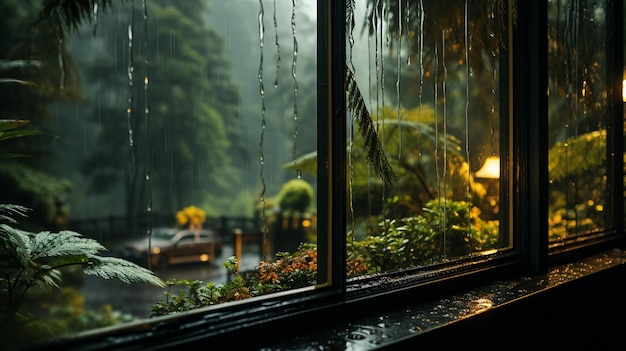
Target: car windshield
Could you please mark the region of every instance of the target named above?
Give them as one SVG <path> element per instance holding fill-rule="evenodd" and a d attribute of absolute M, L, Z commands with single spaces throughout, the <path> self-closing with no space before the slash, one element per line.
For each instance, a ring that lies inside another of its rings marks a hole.
<path fill-rule="evenodd" d="M 158 239 L 168 240 L 174 237 L 174 235 L 178 232 L 174 229 L 168 228 L 155 228 L 153 231 L 152 236 L 153 238 Z"/>

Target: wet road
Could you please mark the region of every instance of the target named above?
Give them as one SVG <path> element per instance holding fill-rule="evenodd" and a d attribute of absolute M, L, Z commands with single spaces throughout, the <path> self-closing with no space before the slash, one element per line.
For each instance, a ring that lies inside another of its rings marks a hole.
<path fill-rule="evenodd" d="M 106 304 L 110 304 L 113 310 L 130 314 L 139 318 L 147 318 L 150 314 L 150 307 L 159 301 L 164 301 L 164 295 L 165 289 L 145 284 L 134 284 L 128 285 L 117 280 L 108 280 L 91 276 L 86 276 L 81 292 L 85 297 L 85 309 L 90 310 L 96 310 Z M 216 259 L 215 264 L 211 265 L 206 263 L 178 265 L 162 270 L 156 270 L 155 274 L 164 280 L 181 279 L 200 280 L 204 282 L 212 281 L 218 284 L 222 284 L 228 281 L 228 272 L 222 263 L 234 255 L 232 245 L 225 245 L 222 255 Z M 240 265 L 241 270 L 253 269 L 261 259 L 258 250 L 248 250 L 244 247 Z M 172 293 L 178 293 L 174 289 Z"/>

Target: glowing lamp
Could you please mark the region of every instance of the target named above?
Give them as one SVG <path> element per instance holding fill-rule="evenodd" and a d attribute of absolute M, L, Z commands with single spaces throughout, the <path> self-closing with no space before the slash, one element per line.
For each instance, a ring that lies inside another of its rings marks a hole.
<path fill-rule="evenodd" d="M 494 178 L 492 179 L 500 178 L 500 161 L 499 157 L 495 156 L 489 156 L 485 161 L 483 165 L 480 170 L 475 173 L 475 177 L 480 178 Z"/>

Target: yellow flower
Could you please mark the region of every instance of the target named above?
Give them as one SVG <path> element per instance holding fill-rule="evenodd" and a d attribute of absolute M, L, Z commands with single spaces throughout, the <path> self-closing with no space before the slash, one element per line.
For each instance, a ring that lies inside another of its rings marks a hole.
<path fill-rule="evenodd" d="M 177 212 L 176 216 L 179 226 L 183 226 L 187 225 L 197 227 L 204 223 L 206 219 L 206 215 L 204 211 L 197 207 L 192 205 L 184 208 Z"/>
<path fill-rule="evenodd" d="M 187 216 L 181 211 L 178 211 L 176 215 L 177 222 L 179 226 L 184 226 L 187 224 L 188 220 Z"/>

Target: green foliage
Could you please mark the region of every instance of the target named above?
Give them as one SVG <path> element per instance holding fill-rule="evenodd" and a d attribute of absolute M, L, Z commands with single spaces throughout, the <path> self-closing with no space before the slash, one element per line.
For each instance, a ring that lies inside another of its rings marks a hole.
<path fill-rule="evenodd" d="M 60 0 L 48 0 L 44 2 L 44 7 L 40 15 L 41 20 L 46 20 L 50 22 L 54 28 L 56 28 L 60 37 L 66 30 L 76 30 L 81 23 L 86 20 L 90 21 L 94 14 L 94 8 L 104 9 L 110 6 L 112 0 L 76 0 L 72 1 Z"/>
<path fill-rule="evenodd" d="M 168 289 L 165 293 L 166 301 L 160 301 L 152 306 L 152 316 L 159 316 L 217 304 L 235 301 L 296 288 L 309 286 L 315 284 L 317 275 L 317 254 L 315 244 L 303 244 L 295 253 L 277 252 L 276 262 L 261 262 L 254 271 L 246 272 L 238 272 L 236 259 L 232 257 L 223 264 L 233 278 L 228 282 L 221 285 L 210 282 L 206 283 L 196 280 L 173 280 L 167 282 Z M 179 287 L 178 294 L 172 292 L 173 287 Z"/>
<path fill-rule="evenodd" d="M 282 212 L 306 212 L 310 207 L 313 201 L 314 196 L 314 192 L 312 187 L 309 183 L 302 179 L 292 179 L 284 184 L 277 197 L 278 199 L 278 204 Z"/>
<path fill-rule="evenodd" d="M 32 323 L 33 317 L 25 305 L 30 295 L 51 289 L 60 289 L 64 271 L 69 267 L 81 267 L 85 274 L 93 275 L 106 279 L 116 278 L 126 283 L 142 282 L 162 287 L 166 284 L 151 271 L 127 261 L 112 257 L 102 257 L 97 254 L 107 249 L 98 242 L 71 231 L 62 231 L 55 233 L 46 231 L 33 233 L 15 228 L 17 215 L 25 216 L 29 209 L 20 206 L 0 204 L 0 322 L 7 324 L 3 326 L 4 337 L 13 331 L 33 336 L 31 331 L 49 329 L 49 336 L 59 332 L 58 327 L 43 320 Z M 30 328 L 37 324 L 40 328 Z"/>
<path fill-rule="evenodd" d="M 68 180 L 58 178 L 17 161 L 13 160 L 6 160 L 0 164 L 0 178 L 5 189 L 2 193 L 1 200 L 5 203 L 15 203 L 29 208 L 33 210 L 32 216 L 27 219 L 27 224 L 36 230 L 52 226 L 54 222 L 54 218 L 58 210 L 56 202 L 58 197 L 62 197 L 68 194 L 72 188 L 71 184 Z"/>
<path fill-rule="evenodd" d="M 126 283 L 142 282 L 164 287 L 164 283 L 149 270 L 124 260 L 112 257 L 103 257 L 96 255 L 107 249 L 95 240 L 83 237 L 81 234 L 70 231 L 62 231 L 55 233 L 46 231 L 37 233 L 23 231 L 5 223 L 0 223 L 0 255 L 2 259 L 2 265 L 0 269 L 0 283 L 4 294 L 0 304 L 2 311 L 17 311 L 21 307 L 22 299 L 32 287 L 44 285 L 58 287 L 61 282 L 60 268 L 71 266 L 79 266 L 83 268 L 84 273 L 97 276 L 106 279 L 116 278 Z M 19 206 L 0 204 L 0 212 L 3 218 L 14 224 L 15 220 L 11 215 L 27 213 L 27 209 Z"/>
<path fill-rule="evenodd" d="M 600 175 L 605 169 L 607 156 L 606 135 L 606 130 L 589 132 L 563 142 L 556 143 L 549 151 L 548 171 L 550 179 L 557 182 L 566 180 L 570 177 L 585 177 L 585 180 L 591 181 Z"/>
<path fill-rule="evenodd" d="M 80 166 L 89 191 L 97 195 L 109 196 L 113 193 L 125 199 L 125 214 L 142 213 L 150 189 L 160 205 L 154 211 L 173 212 L 191 202 L 203 204 L 211 214 L 231 204 L 232 198 L 214 196 L 218 193 L 228 193 L 241 179 L 241 174 L 233 171 L 230 158 L 233 144 L 241 142 L 238 113 L 239 95 L 231 77 L 229 64 L 224 55 L 224 41 L 201 17 L 206 11 L 204 2 L 194 1 L 175 2 L 151 1 L 149 5 L 150 22 L 159 24 L 147 32 L 146 49 L 140 49 L 134 60 L 133 90 L 119 88 L 129 86 L 129 76 L 121 73 L 115 62 L 127 62 L 125 43 L 118 41 L 117 58 L 111 57 L 111 48 L 103 48 L 98 42 L 86 41 L 83 36 L 72 39 L 76 55 L 93 50 L 98 59 L 80 64 L 85 81 L 100 81 L 98 90 L 88 92 L 89 96 L 114 96 L 122 102 L 132 92 L 136 106 L 150 106 L 148 115 L 143 109 L 133 108 L 130 114 L 115 103 L 92 104 L 83 123 L 95 134 L 95 141 Z M 118 16 L 101 16 L 98 26 L 103 29 L 98 35 L 104 41 L 115 42 L 119 25 Z M 118 6 L 115 11 L 130 17 L 131 6 Z M 128 139 L 130 127 L 136 140 L 131 146 Z M 149 75 L 149 86 L 144 94 L 144 78 Z M 149 173 L 151 187 L 145 185 L 144 176 Z M 136 22 L 141 10 L 135 9 Z M 127 188 L 119 188 L 123 182 Z M 83 31 L 92 29 L 84 26 Z"/>
<path fill-rule="evenodd" d="M 399 219 L 386 219 L 379 223 L 379 232 L 359 241 L 355 240 L 349 241 L 349 254 L 351 258 L 362 257 L 369 272 L 382 272 L 430 264 L 434 262 L 466 256 L 476 252 L 496 247 L 498 238 L 498 223 L 494 221 L 488 222 L 479 218 L 479 210 L 475 207 L 470 208 L 465 201 L 440 200 L 430 200 L 420 215 Z"/>
<path fill-rule="evenodd" d="M 605 225 L 610 209 L 605 206 L 609 197 L 606 181 L 598 183 L 600 179 L 605 179 L 607 171 L 606 164 L 607 160 L 606 131 L 592 131 L 556 144 L 549 150 L 548 169 L 550 184 L 549 232 L 552 240 L 563 239 L 572 233 L 593 230 Z"/>
<path fill-rule="evenodd" d="M 113 310 L 110 304 L 106 304 L 95 310 L 83 310 L 82 306 L 78 306 L 72 303 L 72 300 L 64 304 L 55 304 L 50 309 L 50 320 L 55 322 L 62 330 L 76 332 L 86 331 L 118 324 L 131 322 L 137 319 L 132 315 Z M 80 294 L 79 292 L 72 292 L 71 295 Z M 64 289 L 64 294 L 66 290 L 73 291 L 70 289 Z M 80 296 L 75 298 L 80 300 Z"/>
<path fill-rule="evenodd" d="M 425 214 L 396 220 L 386 220 L 379 223 L 379 233 L 362 240 L 348 240 L 348 258 L 346 264 L 348 278 L 368 273 L 382 272 L 420 266 L 457 258 L 497 247 L 499 226 L 497 221 L 484 221 L 479 218 L 480 211 L 475 207 L 471 208 L 466 202 L 447 200 L 431 200 L 424 210 Z M 281 252 L 277 253 L 275 262 L 261 262 L 253 271 L 241 273 L 237 271 L 237 261 L 233 256 L 223 264 L 234 278 L 222 285 L 194 280 L 175 280 L 167 282 L 168 289 L 165 293 L 166 300 L 158 302 L 152 306 L 152 316 L 164 315 L 188 310 L 312 285 L 317 282 L 317 248 L 315 244 L 303 244 L 293 253 Z M 179 287 L 178 295 L 172 292 L 173 287 Z"/>
<path fill-rule="evenodd" d="M 205 284 L 198 280 L 176 279 L 166 282 L 168 290 L 164 293 L 166 297 L 165 302 L 159 302 L 152 306 L 152 316 L 156 316 L 185 311 L 196 308 L 213 305 L 217 303 L 221 297 L 222 289 L 211 281 Z M 171 292 L 174 287 L 183 287 L 177 295 Z"/>
<path fill-rule="evenodd" d="M 361 134 L 367 154 L 367 159 L 372 165 L 384 183 L 388 185 L 392 184 L 396 177 L 392 168 L 389 164 L 387 158 L 375 127 L 373 123 L 362 94 L 358 86 L 353 72 L 350 67 L 346 67 L 346 84 L 347 106 L 352 112 L 359 125 Z"/>
<path fill-rule="evenodd" d="M 0 143 L 10 139 L 40 134 L 38 131 L 25 129 L 20 129 L 30 122 L 26 120 L 0 120 Z M 15 154 L 8 152 L 2 152 L 0 155 L 0 159 L 4 159 L 20 157 L 25 157 L 26 155 L 19 154 Z M 4 83 L 1 79 L 0 83 Z"/>

